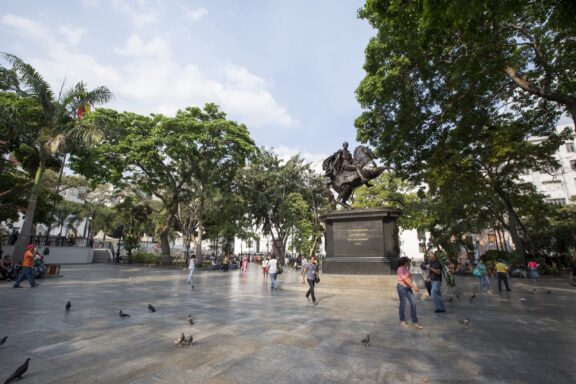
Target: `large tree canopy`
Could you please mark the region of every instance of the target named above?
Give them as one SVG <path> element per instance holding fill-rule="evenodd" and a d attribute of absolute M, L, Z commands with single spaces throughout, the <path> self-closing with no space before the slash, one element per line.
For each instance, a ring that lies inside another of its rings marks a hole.
<path fill-rule="evenodd" d="M 533 187 L 522 183 L 519 175 L 529 169 L 552 169 L 557 165 L 552 156 L 566 135 L 556 133 L 556 124 L 561 114 L 568 113 L 576 120 L 576 73 L 573 64 L 576 58 L 575 26 L 569 14 L 574 15 L 574 3 L 565 1 L 495 1 L 485 0 L 466 3 L 465 8 L 460 1 L 432 1 L 368 0 L 358 14 L 378 30 L 367 46 L 365 67 L 367 74 L 357 90 L 357 97 L 364 111 L 356 121 L 359 140 L 373 144 L 387 165 L 394 166 L 400 176 L 428 186 L 428 201 L 434 204 L 434 230 L 443 227 L 445 236 L 497 222 L 512 232 L 517 250 L 522 254 L 524 240 L 529 237 L 522 219 L 531 216 L 526 210 L 537 206 L 542 197 L 534 193 Z M 534 135 L 546 138 L 537 146 L 525 141 Z M 490 213 L 482 212 L 484 206 Z"/>
<path fill-rule="evenodd" d="M 453 130 L 473 131 L 492 122 L 493 117 L 505 112 L 510 112 L 509 119 L 523 119 L 534 127 L 530 134 L 546 136 L 552 131 L 560 113 L 567 112 L 576 119 L 576 43 L 574 39 L 576 28 L 573 19 L 575 4 L 568 1 L 505 0 L 493 1 L 486 0 L 470 2 L 463 7 L 461 1 L 434 1 L 368 0 L 358 15 L 370 23 L 378 32 L 366 49 L 365 69 L 368 73 L 357 90 L 358 99 L 365 111 L 356 121 L 359 139 L 373 143 L 389 162 L 407 168 L 413 175 L 426 159 L 437 143 L 446 139 Z"/>
<path fill-rule="evenodd" d="M 160 234 L 162 250 L 162 261 L 169 264 L 171 260 L 168 239 L 169 232 L 174 226 L 180 204 L 185 203 L 197 207 L 188 213 L 195 215 L 199 227 L 198 234 L 202 234 L 202 217 L 205 200 L 215 190 L 226 190 L 237 172 L 256 149 L 245 125 L 228 120 L 215 104 L 207 104 L 204 109 L 190 108 L 180 111 L 172 118 L 159 115 L 143 116 L 131 113 L 120 113 L 110 110 L 97 110 L 82 120 L 82 124 L 95 125 L 108 134 L 104 136 L 102 143 L 71 159 L 74 170 L 98 182 L 110 182 L 118 187 L 130 189 L 139 194 L 149 194 L 162 201 L 165 217 L 163 228 Z"/>

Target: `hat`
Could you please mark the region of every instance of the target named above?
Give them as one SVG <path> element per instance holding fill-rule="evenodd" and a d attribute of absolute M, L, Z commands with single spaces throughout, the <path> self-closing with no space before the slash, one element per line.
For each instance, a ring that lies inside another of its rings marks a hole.
<path fill-rule="evenodd" d="M 33 244 L 28 244 L 26 247 L 27 250 L 29 250 L 35 247 Z"/>

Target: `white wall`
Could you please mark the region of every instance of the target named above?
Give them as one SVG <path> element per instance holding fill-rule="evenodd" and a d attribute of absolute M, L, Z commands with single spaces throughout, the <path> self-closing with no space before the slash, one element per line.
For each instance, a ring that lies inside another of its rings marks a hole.
<path fill-rule="evenodd" d="M 93 259 L 93 248 L 83 247 L 50 247 L 50 254 L 45 257 L 45 264 L 85 264 L 92 263 Z M 11 255 L 13 250 L 14 246 L 2 246 L 3 255 Z M 43 247 L 39 247 L 38 251 L 42 253 L 44 249 Z"/>

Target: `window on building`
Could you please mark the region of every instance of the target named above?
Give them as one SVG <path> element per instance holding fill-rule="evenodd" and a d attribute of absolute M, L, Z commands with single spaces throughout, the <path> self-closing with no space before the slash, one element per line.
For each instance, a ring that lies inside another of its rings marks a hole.
<path fill-rule="evenodd" d="M 566 143 L 566 148 L 567 152 L 575 152 L 575 147 L 573 142 L 569 142 L 571 143 Z"/>
<path fill-rule="evenodd" d="M 418 229 L 417 232 L 417 237 L 420 241 L 424 241 L 426 237 L 425 236 L 425 231 L 423 230 Z"/>
<path fill-rule="evenodd" d="M 548 199 L 545 201 L 549 204 L 561 206 L 566 204 L 566 199 L 564 198 L 559 198 L 555 199 Z"/>
<path fill-rule="evenodd" d="M 576 160 L 572 160 L 570 161 L 571 169 L 574 171 L 576 171 Z"/>
<path fill-rule="evenodd" d="M 425 243 L 419 243 L 419 253 L 424 254 L 426 251 L 426 247 Z"/>

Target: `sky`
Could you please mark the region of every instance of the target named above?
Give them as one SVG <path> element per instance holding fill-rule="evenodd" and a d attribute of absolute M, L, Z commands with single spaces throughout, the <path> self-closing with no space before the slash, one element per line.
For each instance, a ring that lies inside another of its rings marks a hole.
<path fill-rule="evenodd" d="M 272 148 L 283 158 L 299 153 L 306 159 L 316 163 L 340 148 L 343 141 L 349 141 L 352 150 L 357 145 L 354 120 L 362 112 L 354 93 L 363 77 L 364 49 L 375 32 L 366 21 L 357 18 L 357 12 L 364 2 L 359 0 L 169 0 L 29 0 L 7 1 L 0 1 L 0 51 L 13 54 L 30 64 L 58 91 L 62 86 L 66 89 L 81 81 L 85 81 L 90 89 L 105 85 L 114 93 L 114 99 L 103 107 L 143 114 L 158 113 L 173 116 L 177 110 L 212 102 L 218 104 L 230 119 L 246 125 L 257 145 Z"/>

